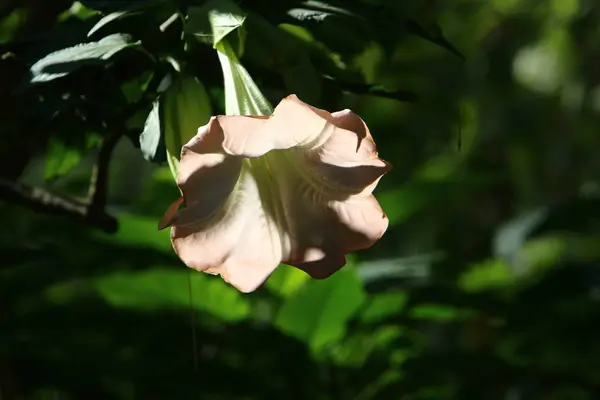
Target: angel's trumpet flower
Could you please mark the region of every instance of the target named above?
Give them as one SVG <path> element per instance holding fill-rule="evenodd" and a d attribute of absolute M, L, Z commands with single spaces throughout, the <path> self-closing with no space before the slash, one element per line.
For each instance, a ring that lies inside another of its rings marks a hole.
<path fill-rule="evenodd" d="M 345 254 L 370 247 L 383 235 L 388 226 L 388 220 L 372 193 L 382 175 L 392 167 L 379 158 L 372 136 L 361 118 L 349 110 L 331 113 L 309 106 L 292 94 L 281 101 L 271 116 L 213 116 L 182 149 L 177 179 L 183 196 L 170 206 L 160 224 L 160 229 L 171 226 L 171 240 L 176 253 L 187 266 L 211 274 L 220 274 L 222 278 L 243 292 L 251 292 L 261 285 L 281 262 L 303 270 L 314 278 L 326 278 L 345 265 Z"/>

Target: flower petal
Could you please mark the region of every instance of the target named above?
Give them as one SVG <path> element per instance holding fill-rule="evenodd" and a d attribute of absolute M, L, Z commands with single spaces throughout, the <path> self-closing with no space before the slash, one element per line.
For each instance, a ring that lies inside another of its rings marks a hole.
<path fill-rule="evenodd" d="M 178 181 L 186 207 L 172 216 L 168 222 L 172 226 L 171 237 L 175 251 L 187 266 L 208 273 L 221 274 L 224 279 L 242 291 L 252 291 L 264 281 L 278 265 L 281 259 L 281 251 L 279 247 L 279 238 L 272 243 L 271 233 L 276 231 L 270 218 L 265 214 L 258 189 L 255 176 L 242 171 L 243 160 L 225 154 L 222 147 L 223 135 L 222 130 L 216 118 L 212 118 L 207 125 L 199 129 L 198 135 L 185 145 L 182 152 Z M 172 206 L 166 214 L 173 213 Z"/>
<path fill-rule="evenodd" d="M 272 150 L 282 150 L 294 147 L 305 147 L 310 148 L 319 145 L 319 140 L 323 140 L 327 136 L 323 131 L 332 127 L 330 121 L 332 116 L 329 112 L 312 107 L 298 99 L 296 95 L 290 95 L 281 101 L 271 117 L 223 116 L 218 117 L 224 132 L 225 138 L 223 146 L 226 151 L 231 154 L 246 157 L 258 157 Z M 247 122 L 248 118 L 260 119 L 263 124 L 254 124 L 250 128 Z"/>
<path fill-rule="evenodd" d="M 180 197 L 172 203 L 168 208 L 164 215 L 159 222 L 158 227 L 159 231 L 171 225 L 174 218 L 177 213 L 180 206 L 184 201 L 183 197 Z"/>
<path fill-rule="evenodd" d="M 367 127 L 360 117 L 348 110 L 331 114 L 303 103 L 295 96 L 289 96 L 280 103 L 271 117 L 220 116 L 212 118 L 182 150 L 178 181 L 186 207 L 175 213 L 178 204 L 172 205 L 163 219 L 172 226 L 171 236 L 174 248 L 186 265 L 205 272 L 222 275 L 225 280 L 245 292 L 254 290 L 270 275 L 281 261 L 302 269 L 315 278 L 327 277 L 345 264 L 345 254 L 372 246 L 387 229 L 388 221 L 372 193 L 380 178 L 392 167 L 378 157 L 375 145 Z"/>
<path fill-rule="evenodd" d="M 277 187 L 284 214 L 278 221 L 278 226 L 285 228 L 283 235 L 289 239 L 289 252 L 283 254 L 283 262 L 301 268 L 315 278 L 326 278 L 345 264 L 345 254 L 370 247 L 383 235 L 388 225 L 388 220 L 374 196 L 366 193 L 360 187 L 354 190 L 355 194 L 338 190 L 322 179 L 318 179 L 314 171 L 308 172 L 313 176 L 307 177 L 307 171 L 301 170 L 296 163 L 289 158 L 276 160 L 282 156 L 269 153 L 266 158 L 271 166 L 272 176 Z M 356 166 L 344 169 L 347 174 L 362 175 L 374 174 L 364 171 L 374 168 L 370 166 Z M 379 177 L 383 171 L 378 169 Z"/>
<path fill-rule="evenodd" d="M 348 187 L 348 190 L 355 191 L 360 188 L 370 194 L 377 183 L 379 177 L 392 167 L 378 157 L 375 144 L 367 127 L 360 117 L 349 110 L 345 110 L 331 114 L 326 111 L 315 108 L 301 101 L 295 95 L 291 95 L 281 101 L 270 118 L 237 116 L 223 116 L 217 117 L 224 134 L 223 147 L 227 153 L 242 157 L 259 157 L 273 150 L 290 150 L 293 154 L 296 162 L 305 164 L 306 168 L 320 174 L 322 178 L 338 185 Z M 347 169 L 358 165 L 374 167 L 372 168 Z"/>
<path fill-rule="evenodd" d="M 172 229 L 171 237 L 175 251 L 187 266 L 204 272 L 221 275 L 223 279 L 243 292 L 251 292 L 263 283 L 279 264 L 282 257 L 281 241 L 273 218 L 264 207 L 258 187 L 257 179 L 251 174 L 243 170 L 235 189 L 216 215 L 206 220 L 196 219 L 203 205 L 199 203 L 192 207 L 185 209 Z"/>

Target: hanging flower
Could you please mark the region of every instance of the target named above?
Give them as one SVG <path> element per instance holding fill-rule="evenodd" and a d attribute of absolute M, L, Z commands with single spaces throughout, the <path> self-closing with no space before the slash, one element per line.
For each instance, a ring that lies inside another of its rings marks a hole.
<path fill-rule="evenodd" d="M 361 118 L 349 110 L 331 113 L 311 106 L 291 95 L 281 101 L 271 116 L 213 116 L 182 149 L 177 182 L 183 195 L 170 206 L 160 223 L 160 229 L 171 226 L 171 240 L 176 253 L 188 267 L 211 274 L 220 274 L 222 278 L 243 292 L 251 292 L 261 285 L 281 262 L 303 270 L 314 278 L 326 278 L 345 265 L 345 254 L 371 247 L 386 232 L 388 220 L 372 193 L 382 175 L 392 167 L 379 158 L 370 132 Z"/>

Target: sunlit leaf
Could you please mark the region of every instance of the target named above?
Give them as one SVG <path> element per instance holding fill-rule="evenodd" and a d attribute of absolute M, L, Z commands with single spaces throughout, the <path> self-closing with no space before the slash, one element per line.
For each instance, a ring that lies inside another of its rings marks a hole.
<path fill-rule="evenodd" d="M 275 320 L 276 326 L 286 333 L 304 341 L 310 346 L 313 352 L 318 353 L 328 345 L 334 343 L 343 338 L 348 320 L 354 315 L 365 300 L 365 294 L 362 284 L 352 269 L 346 267 L 325 280 L 310 281 L 286 300 L 283 304 Z"/>
<path fill-rule="evenodd" d="M 66 21 L 70 18 L 74 17 L 83 21 L 98 15 L 98 11 L 89 8 L 84 5 L 79 1 L 74 1 L 69 9 L 65 11 L 58 16 L 57 21 L 62 22 Z"/>
<path fill-rule="evenodd" d="M 91 36 L 100 29 L 105 26 L 116 20 L 120 19 L 124 17 L 129 16 L 135 13 L 131 11 L 126 10 L 124 11 L 119 11 L 111 13 L 101 18 L 90 30 L 87 35 L 89 37 Z"/>
<path fill-rule="evenodd" d="M 284 265 L 280 265 L 270 277 L 265 284 L 266 288 L 274 292 L 283 297 L 287 297 L 293 294 L 305 284 L 310 279 L 309 275 L 298 269 Z"/>
<path fill-rule="evenodd" d="M 515 275 L 509 264 L 500 259 L 492 259 L 474 265 L 465 271 L 459 278 L 459 285 L 464 291 L 474 292 L 506 288 L 515 283 Z"/>
<path fill-rule="evenodd" d="M 338 16 L 354 18 L 364 18 L 364 17 L 348 10 L 343 8 L 334 6 L 325 2 L 313 0 L 309 0 L 302 3 L 302 7 L 290 9 L 287 14 L 300 21 L 308 21 L 323 22 L 327 17 L 334 16 Z"/>
<path fill-rule="evenodd" d="M 360 319 L 366 323 L 374 323 L 393 316 L 398 315 L 403 311 L 408 299 L 406 292 L 390 292 L 388 293 L 380 293 L 372 295 L 369 299 L 366 306 L 361 313 Z"/>
<path fill-rule="evenodd" d="M 44 174 L 46 180 L 51 180 L 59 177 L 67 173 L 76 166 L 78 165 L 81 160 L 81 154 L 80 150 L 66 146 L 64 143 L 58 140 L 53 139 L 49 141 L 48 149 L 46 150 L 45 159 L 46 160 Z"/>
<path fill-rule="evenodd" d="M 221 41 L 218 46 L 218 56 L 223 70 L 226 106 L 226 115 L 271 115 L 274 109 L 262 93 L 248 72 L 239 62 L 232 48 L 225 41 Z"/>
<path fill-rule="evenodd" d="M 161 163 L 167 161 L 166 155 L 164 138 L 161 127 L 160 101 L 156 100 L 145 122 L 143 131 L 139 137 L 140 143 L 140 148 L 145 159 L 152 162 Z"/>
<path fill-rule="evenodd" d="M 192 291 L 193 307 L 204 311 L 226 321 L 238 321 L 244 319 L 249 315 L 250 307 L 242 295 L 223 281 L 212 279 L 207 276 L 185 268 L 153 268 L 149 270 L 138 272 L 117 272 L 95 279 L 94 286 L 106 301 L 116 307 L 132 308 L 138 310 L 148 310 L 164 308 L 173 308 L 187 310 L 190 306 L 189 284 L 188 279 L 192 279 L 191 289 Z"/>
<path fill-rule="evenodd" d="M 577 255 L 581 256 L 588 255 L 594 260 L 600 255 L 597 244 L 598 237 L 588 238 L 586 250 L 586 239 L 581 241 L 575 240 L 569 240 L 570 238 L 550 235 L 548 236 L 532 238 L 526 242 L 517 254 L 512 266 L 515 272 L 519 275 L 526 273 L 534 274 L 545 271 L 552 267 L 556 266 L 566 255 L 576 253 L 575 248 L 577 245 L 582 246 L 578 250 L 584 250 Z"/>
<path fill-rule="evenodd" d="M 198 128 L 208 123 L 212 113 L 211 103 L 203 84 L 195 76 L 181 75 L 174 78 L 173 82 L 160 98 L 161 112 L 168 163 L 174 177 L 177 176 L 177 172 L 182 146 L 196 135 Z"/>
<path fill-rule="evenodd" d="M 119 230 L 116 235 L 112 235 L 100 232 L 94 231 L 94 236 L 104 241 L 119 243 L 119 245 L 144 248 L 151 248 L 156 250 L 163 251 L 167 254 L 172 254 L 172 247 L 170 241 L 170 235 L 168 230 L 160 231 L 156 230 L 156 219 L 128 214 L 121 214 L 119 217 Z"/>
<path fill-rule="evenodd" d="M 198 37 L 204 42 L 206 37 L 210 37 L 214 48 L 228 35 L 242 26 L 246 18 L 245 14 L 234 2 L 227 0 L 210 0 L 201 7 L 191 7 L 188 12 L 188 19 L 185 26 L 185 31 Z"/>
<path fill-rule="evenodd" d="M 476 313 L 472 310 L 455 308 L 455 307 L 443 304 L 428 303 L 430 304 L 423 304 L 413 307 L 410 311 L 410 316 L 415 319 L 419 319 L 430 320 L 440 322 L 448 322 L 460 320 L 470 317 Z"/>
<path fill-rule="evenodd" d="M 63 77 L 80 68 L 87 65 L 91 65 L 107 61 L 116 54 L 126 48 L 139 45 L 140 42 L 132 42 L 132 38 L 128 35 L 120 34 L 114 34 L 106 37 L 97 42 L 86 43 L 54 52 L 37 61 L 31 68 L 28 83 L 32 84 L 50 81 L 59 78 Z"/>
<path fill-rule="evenodd" d="M 246 17 L 242 10 L 234 3 L 227 0 L 212 0 L 200 8 L 191 8 L 185 28 L 186 32 L 194 35 L 201 41 L 205 42 L 208 34 L 206 27 L 210 27 L 210 36 L 213 47 L 216 49 L 223 72 L 226 108 L 226 115 L 270 115 L 273 110 L 271 106 L 257 86 L 247 71 L 238 60 L 238 56 L 243 52 L 244 40 L 244 35 L 241 29 Z M 230 40 L 232 32 L 237 32 L 237 52 L 232 43 L 236 40 Z"/>

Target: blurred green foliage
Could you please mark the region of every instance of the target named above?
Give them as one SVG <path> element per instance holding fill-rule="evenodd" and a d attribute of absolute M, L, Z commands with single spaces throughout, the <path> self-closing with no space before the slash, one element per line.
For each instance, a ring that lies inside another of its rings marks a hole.
<path fill-rule="evenodd" d="M 600 269 L 600 4 L 591 0 L 319 1 L 244 1 L 237 4 L 247 15 L 235 44 L 240 61 L 274 105 L 289 92 L 330 111 L 351 107 L 368 122 L 382 156 L 396 167 L 380 183 L 376 194 L 390 219 L 390 229 L 375 247 L 350 257 L 348 266 L 327 280 L 313 281 L 300 271 L 282 265 L 260 291 L 243 296 L 218 278 L 188 270 L 172 253 L 168 232 L 157 232 L 157 220 L 178 194 L 167 165 L 147 162 L 140 151 L 140 134 L 165 81 L 179 67 L 205 85 L 214 113 L 224 113 L 223 78 L 211 36 L 204 34 L 202 21 L 186 17 L 208 7 L 201 0 L 73 1 L 0 1 L 0 198 L 0 330 L 0 399 L 215 399 L 590 400 L 600 398 Z M 233 7 L 224 1 L 210 1 L 210 8 Z M 83 43 L 86 51 L 62 50 Z"/>

